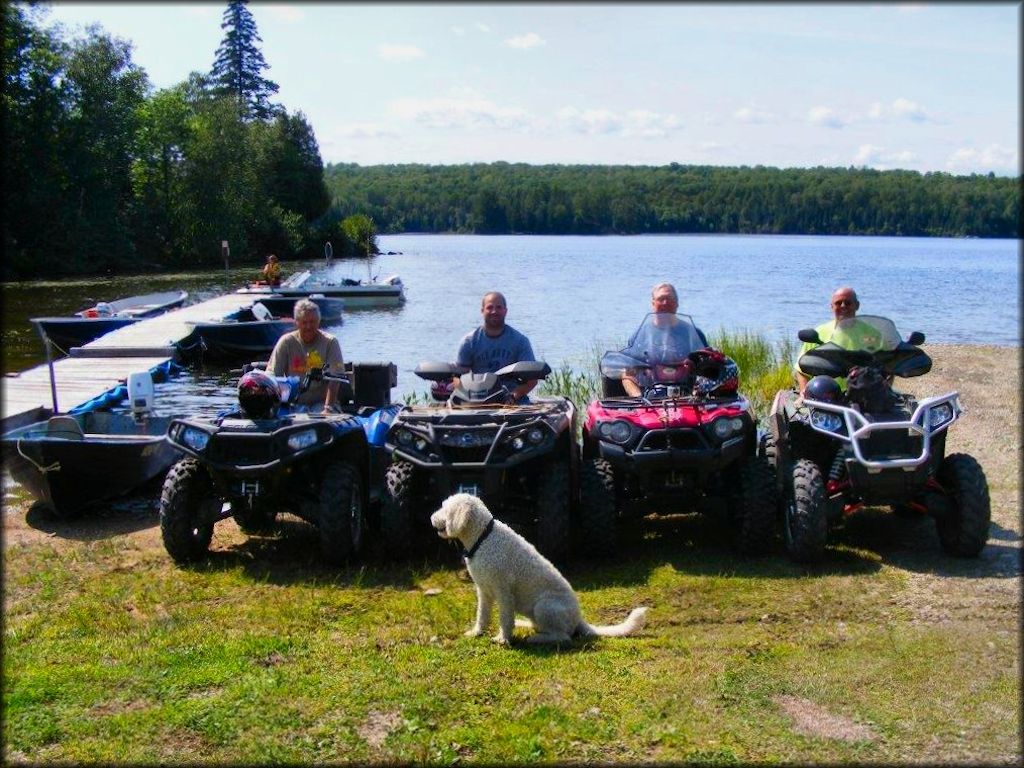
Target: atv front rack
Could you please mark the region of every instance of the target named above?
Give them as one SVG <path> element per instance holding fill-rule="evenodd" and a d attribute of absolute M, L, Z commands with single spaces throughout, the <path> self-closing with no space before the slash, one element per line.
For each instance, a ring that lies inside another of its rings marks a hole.
<path fill-rule="evenodd" d="M 873 473 L 888 469 L 901 468 L 910 472 L 930 460 L 932 436 L 945 430 L 963 413 L 957 391 L 944 395 L 921 400 L 908 420 L 878 421 L 852 407 L 808 399 L 804 399 L 803 404 L 808 410 L 808 425 L 815 431 L 849 444 L 857 462 Z M 894 434 L 898 432 L 921 439 L 921 450 L 917 456 L 878 458 L 867 458 L 863 444 L 874 435 Z M 815 413 L 834 414 L 832 419 Z"/>

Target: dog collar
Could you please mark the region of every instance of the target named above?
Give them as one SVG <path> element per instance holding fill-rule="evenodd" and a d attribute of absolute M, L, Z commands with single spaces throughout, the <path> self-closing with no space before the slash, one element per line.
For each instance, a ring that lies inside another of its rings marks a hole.
<path fill-rule="evenodd" d="M 494 528 L 494 518 L 492 517 L 485 528 L 483 532 L 470 549 L 463 551 L 463 557 L 467 560 L 471 559 L 478 549 Z"/>

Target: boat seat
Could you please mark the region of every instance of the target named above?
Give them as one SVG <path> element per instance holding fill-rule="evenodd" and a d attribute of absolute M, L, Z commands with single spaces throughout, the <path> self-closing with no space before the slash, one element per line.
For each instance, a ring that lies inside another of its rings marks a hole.
<path fill-rule="evenodd" d="M 270 310 L 263 304 L 259 302 L 257 302 L 252 305 L 251 310 L 252 314 L 257 320 L 264 321 L 273 319 L 273 316 Z"/>
<path fill-rule="evenodd" d="M 71 440 L 84 440 L 84 434 L 82 428 L 76 419 L 67 415 L 55 415 L 48 419 L 46 431 L 48 437 L 52 437 Z"/>

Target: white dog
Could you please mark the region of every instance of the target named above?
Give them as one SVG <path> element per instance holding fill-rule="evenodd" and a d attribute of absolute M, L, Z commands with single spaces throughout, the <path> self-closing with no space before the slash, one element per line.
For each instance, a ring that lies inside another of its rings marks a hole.
<path fill-rule="evenodd" d="M 495 601 L 499 610 L 499 632 L 493 639 L 499 643 L 508 644 L 512 637 L 516 612 L 526 616 L 537 631 L 527 641 L 536 643 L 568 642 L 574 634 L 585 637 L 630 635 L 642 628 L 647 607 L 635 608 L 622 624 L 607 626 L 592 626 L 583 619 L 577 597 L 568 582 L 551 563 L 540 554 L 533 545 L 501 521 L 496 520 L 481 500 L 473 495 L 462 493 L 450 496 L 431 517 L 431 523 L 441 538 L 461 541 L 468 571 L 476 586 L 478 599 L 476 621 L 466 636 L 479 636 L 488 630 Z"/>

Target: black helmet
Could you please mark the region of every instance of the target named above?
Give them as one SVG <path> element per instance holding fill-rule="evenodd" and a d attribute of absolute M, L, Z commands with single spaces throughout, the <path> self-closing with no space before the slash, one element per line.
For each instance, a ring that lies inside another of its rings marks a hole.
<path fill-rule="evenodd" d="M 275 414 L 281 400 L 281 390 L 276 380 L 264 371 L 260 370 L 255 370 L 245 373 L 238 381 L 238 398 L 242 411 L 250 418 L 257 419 L 268 418 Z"/>
<path fill-rule="evenodd" d="M 839 401 L 841 394 L 841 390 L 838 383 L 834 378 L 822 375 L 818 375 L 810 379 L 805 388 L 804 397 L 808 399 L 832 403 Z"/>

